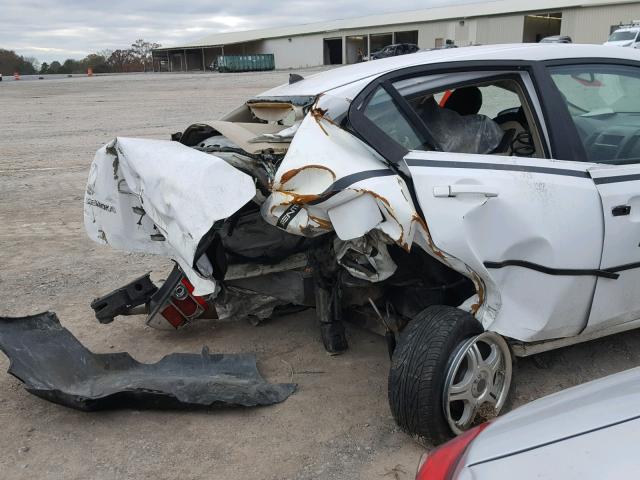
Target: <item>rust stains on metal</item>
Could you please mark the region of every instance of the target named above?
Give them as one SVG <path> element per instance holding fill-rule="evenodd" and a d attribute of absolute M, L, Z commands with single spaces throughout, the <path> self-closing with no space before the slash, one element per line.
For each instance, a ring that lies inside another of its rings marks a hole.
<path fill-rule="evenodd" d="M 306 165 L 302 167 L 290 170 L 282 174 L 280 178 L 280 184 L 284 185 L 297 175 L 303 171 L 307 169 L 320 169 L 328 171 L 331 175 L 334 182 L 336 178 L 336 174 L 329 168 L 325 166 L 321 165 L 312 164 L 310 165 Z"/>
<path fill-rule="evenodd" d="M 480 308 L 484 304 L 485 298 L 485 290 L 484 283 L 480 277 L 474 272 L 471 272 L 472 279 L 476 288 L 478 296 L 478 303 L 473 304 L 470 309 L 472 314 L 475 316 Z"/>
<path fill-rule="evenodd" d="M 338 124 L 334 120 L 327 116 L 328 109 L 323 109 L 320 107 L 318 105 L 320 98 L 325 94 L 321 94 L 316 97 L 315 103 L 311 107 L 309 111 L 310 115 L 314 118 L 325 135 L 329 136 L 329 134 L 321 123 L 323 120 L 339 128 L 343 128 Z"/>
<path fill-rule="evenodd" d="M 297 194 L 291 191 L 281 190 L 276 190 L 276 192 L 290 197 L 290 200 L 288 199 L 280 203 L 271 207 L 270 212 L 273 214 L 274 209 L 278 207 L 284 206 L 288 206 L 292 204 L 304 204 L 309 202 L 314 201 L 321 197 L 321 195 L 313 194 Z"/>
<path fill-rule="evenodd" d="M 331 222 L 322 218 L 309 214 L 308 215 L 309 219 L 317 223 L 319 228 L 330 230 L 333 228 Z"/>
<path fill-rule="evenodd" d="M 322 124 L 321 121 L 326 118 L 325 117 L 325 116 L 328 111 L 328 110 L 320 108 L 321 107 L 313 107 L 310 111 L 311 116 L 313 117 L 320 128 L 326 136 L 330 136 Z"/>
<path fill-rule="evenodd" d="M 405 251 L 410 252 L 410 245 L 404 241 L 404 228 L 401 222 L 399 222 L 395 215 L 393 210 L 387 201 L 385 205 L 385 209 L 389 215 L 393 219 L 400 229 L 400 235 L 397 242 Z"/>
<path fill-rule="evenodd" d="M 423 229 L 426 235 L 427 241 L 431 250 L 433 251 L 433 253 L 446 263 L 446 258 L 443 252 L 439 248 L 435 246 L 429 229 L 425 221 L 418 215 L 414 214 L 412 217 L 413 221 L 417 222 Z"/>
<path fill-rule="evenodd" d="M 292 201 L 289 203 L 298 204 L 304 204 L 313 201 L 317 200 L 321 196 L 316 194 L 307 194 L 305 195 L 301 194 L 297 194 L 290 192 L 282 192 L 292 197 Z"/>
<path fill-rule="evenodd" d="M 384 197 L 377 193 L 367 189 L 354 189 L 354 191 L 365 193 L 372 195 L 374 198 L 378 199 L 384 203 L 388 208 L 388 209 L 392 209 L 389 201 Z"/>

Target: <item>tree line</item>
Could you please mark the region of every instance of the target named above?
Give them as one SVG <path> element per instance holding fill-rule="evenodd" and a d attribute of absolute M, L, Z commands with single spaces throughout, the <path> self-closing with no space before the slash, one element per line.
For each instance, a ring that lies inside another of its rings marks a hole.
<path fill-rule="evenodd" d="M 50 63 L 44 62 L 40 63 L 35 57 L 24 57 L 13 51 L 0 48 L 0 74 L 11 75 L 16 72 L 22 75 L 37 74 L 77 74 L 86 73 L 90 67 L 94 73 L 131 72 L 141 72 L 152 70 L 152 50 L 161 46 L 160 44 L 149 42 L 139 38 L 128 49 L 106 50 L 90 54 L 81 60 L 67 59 L 62 63 L 56 60 Z"/>

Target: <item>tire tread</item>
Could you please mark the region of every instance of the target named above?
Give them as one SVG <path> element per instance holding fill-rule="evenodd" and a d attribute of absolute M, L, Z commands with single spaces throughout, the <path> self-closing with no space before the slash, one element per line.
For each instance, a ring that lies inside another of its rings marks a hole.
<path fill-rule="evenodd" d="M 434 305 L 427 308 L 418 314 L 401 333 L 397 346 L 392 358 L 388 384 L 388 394 L 390 406 L 395 420 L 402 429 L 424 444 L 440 444 L 453 436 L 445 417 L 442 402 L 442 391 L 451 354 L 460 342 L 483 331 L 478 321 L 470 314 L 456 308 L 442 305 Z"/>

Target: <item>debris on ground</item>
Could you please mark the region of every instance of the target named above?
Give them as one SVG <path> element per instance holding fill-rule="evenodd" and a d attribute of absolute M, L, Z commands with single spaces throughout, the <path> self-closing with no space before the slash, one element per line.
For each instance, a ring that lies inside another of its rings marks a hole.
<path fill-rule="evenodd" d="M 171 408 L 225 406 L 263 406 L 282 402 L 296 390 L 296 385 L 291 383 L 273 384 L 266 382 L 257 370 L 255 354 L 210 354 L 205 346 L 201 354 L 173 353 L 152 364 L 139 363 L 127 353 L 96 354 L 85 348 L 61 323 L 54 312 L 18 318 L 0 317 L 0 348 L 10 360 L 9 373 L 23 382 L 27 391 L 49 401 L 80 410 L 88 411 L 122 407 L 141 408 Z"/>

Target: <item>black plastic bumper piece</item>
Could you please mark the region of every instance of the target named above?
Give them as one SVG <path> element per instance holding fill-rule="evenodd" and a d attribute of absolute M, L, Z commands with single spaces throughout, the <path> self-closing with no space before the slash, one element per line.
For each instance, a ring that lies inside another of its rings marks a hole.
<path fill-rule="evenodd" d="M 91 307 L 94 311 L 99 323 L 106 324 L 113 322 L 115 316 L 122 315 L 132 308 L 147 303 L 158 289 L 149 278 L 149 274 L 140 277 L 126 285 L 115 290 L 108 294 L 96 299 L 91 302 Z"/>
<path fill-rule="evenodd" d="M 41 314 L 19 318 L 0 318 L 0 348 L 10 360 L 9 373 L 24 383 L 27 391 L 49 401 L 80 410 L 88 411 L 122 407 L 141 408 L 174 408 L 220 406 L 248 406 L 268 405 L 284 401 L 296 390 L 296 384 L 269 384 L 258 372 L 254 354 L 210 354 L 205 347 L 201 354 L 173 353 L 152 364 L 139 363 L 127 353 L 95 354 L 88 350 L 61 324 L 54 312 L 46 312 Z"/>

